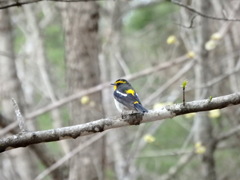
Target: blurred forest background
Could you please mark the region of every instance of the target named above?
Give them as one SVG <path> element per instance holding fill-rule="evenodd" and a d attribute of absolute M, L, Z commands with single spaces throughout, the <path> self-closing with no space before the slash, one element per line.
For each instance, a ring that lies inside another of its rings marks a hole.
<path fill-rule="evenodd" d="M 11 97 L 15 98 L 27 120 L 27 129 L 31 131 L 49 129 L 78 124 L 116 115 L 120 116 L 114 105 L 112 96 L 113 90 L 111 86 L 103 86 L 102 90 L 82 97 L 46 112 L 34 116 L 30 115 L 50 104 L 56 103 L 72 95 L 105 82 L 113 82 L 120 77 L 127 76 L 139 95 L 145 107 L 156 110 L 167 104 L 182 102 L 182 82 L 187 79 L 186 100 L 190 101 L 229 94 L 240 91 L 240 37 L 240 25 L 238 21 L 218 20 L 211 18 L 205 18 L 194 12 L 166 0 L 147 0 L 119 1 L 108 1 L 74 2 L 69 3 L 51 2 L 41 2 L 0 10 L 0 127 L 0 137 L 18 133 L 18 128 L 12 124 L 15 120 Z M 188 179 L 203 180 L 238 180 L 240 176 L 239 165 L 240 133 L 230 133 L 240 125 L 240 113 L 239 106 L 187 115 L 168 120 L 111 130 L 103 133 L 71 140 L 40 144 L 13 150 L 0 154 L 0 172 L 2 180 L 57 180 L 61 179 L 78 180 L 138 180 L 153 179 L 166 180 L 171 179 L 184 180 Z M 233 0 L 182 0 L 181 2 L 206 15 L 228 19 L 240 18 L 239 8 L 240 2 Z"/>

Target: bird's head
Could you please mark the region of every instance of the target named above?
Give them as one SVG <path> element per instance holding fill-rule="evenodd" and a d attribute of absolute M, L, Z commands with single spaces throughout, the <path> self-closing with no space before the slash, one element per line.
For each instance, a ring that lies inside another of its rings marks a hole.
<path fill-rule="evenodd" d="M 128 84 L 129 86 L 129 82 L 127 80 L 123 79 L 119 79 L 117 80 L 113 83 L 110 84 L 114 86 L 114 90 L 116 90 L 119 86 Z"/>

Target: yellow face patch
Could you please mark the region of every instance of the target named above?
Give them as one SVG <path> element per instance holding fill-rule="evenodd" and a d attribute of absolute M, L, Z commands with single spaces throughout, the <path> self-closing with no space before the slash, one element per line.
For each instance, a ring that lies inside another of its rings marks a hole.
<path fill-rule="evenodd" d="M 130 89 L 126 90 L 127 95 L 128 94 L 132 94 L 134 97 L 135 91 L 133 89 Z"/>
<path fill-rule="evenodd" d="M 136 101 L 132 104 L 140 104 L 138 103 L 140 102 Z"/>
<path fill-rule="evenodd" d="M 117 88 L 117 86 L 115 85 L 113 87 L 115 91 Z"/>
<path fill-rule="evenodd" d="M 127 83 L 126 82 L 126 81 L 116 81 L 115 84 Z"/>

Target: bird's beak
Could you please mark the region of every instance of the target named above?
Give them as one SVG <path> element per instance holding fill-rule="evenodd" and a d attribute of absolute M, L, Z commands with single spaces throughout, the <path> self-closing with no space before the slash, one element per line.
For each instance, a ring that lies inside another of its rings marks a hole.
<path fill-rule="evenodd" d="M 111 83 L 110 85 L 117 85 L 115 83 Z"/>

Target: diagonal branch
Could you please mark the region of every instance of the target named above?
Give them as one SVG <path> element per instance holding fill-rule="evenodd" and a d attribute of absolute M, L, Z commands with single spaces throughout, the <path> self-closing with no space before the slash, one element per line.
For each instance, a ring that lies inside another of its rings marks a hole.
<path fill-rule="evenodd" d="M 228 106 L 240 104 L 240 92 L 232 94 L 213 98 L 210 103 L 208 99 L 189 102 L 187 102 L 184 107 L 182 104 L 177 104 L 165 107 L 160 110 L 155 111 L 151 111 L 143 115 L 135 113 L 135 114 L 126 115 L 123 119 L 116 117 L 107 118 L 94 121 L 83 124 L 72 126 L 55 129 L 45 130 L 44 131 L 28 132 L 11 136 L 4 138 L 0 139 L 0 153 L 14 148 L 23 147 L 33 144 L 41 143 L 45 142 L 58 141 L 63 139 L 74 138 L 74 139 L 80 136 L 83 136 L 101 132 L 110 129 L 121 127 L 134 125 L 138 125 L 142 123 L 150 122 L 174 117 L 180 115 L 194 112 L 207 111 L 214 109 L 219 109 L 224 108 Z"/>
<path fill-rule="evenodd" d="M 47 146 L 42 146 L 44 145 L 39 146 L 38 144 L 33 144 L 35 145 L 30 146 L 30 148 L 35 154 L 35 155 L 39 157 L 39 159 L 46 168 L 48 168 L 57 162 L 57 160 L 53 157 L 51 153 L 49 153 L 49 148 L 48 150 Z M 59 177 L 62 177 L 62 169 L 66 167 L 60 167 L 62 168 L 55 169 L 55 170 L 51 172 L 51 177 L 52 175 L 53 179 L 59 179 Z M 8 119 L 1 115 L 0 113 L 0 126 L 4 127 L 7 126 L 13 122 L 13 120 Z M 13 134 L 17 134 L 19 132 L 16 127 L 15 129 L 12 129 L 11 132 Z"/>
<path fill-rule="evenodd" d="M 103 134 L 99 134 L 96 136 L 92 137 L 82 144 L 80 144 L 74 149 L 69 153 L 68 153 L 61 158 L 56 162 L 39 174 L 34 180 L 40 180 L 44 178 L 46 176 L 53 171 L 57 169 L 61 166 L 68 160 L 72 158 L 78 153 L 95 142 L 105 135 L 107 133 L 105 132 L 101 133 Z"/>
<path fill-rule="evenodd" d="M 167 180 L 171 179 L 175 176 L 176 176 L 177 173 L 183 169 L 185 165 L 189 163 L 194 156 L 195 155 L 194 152 L 192 152 L 187 154 L 186 154 L 182 156 L 175 166 L 171 167 L 168 172 L 160 177 L 161 180 Z"/>
<path fill-rule="evenodd" d="M 14 107 L 16 118 L 18 122 L 19 126 L 21 132 L 25 132 L 26 131 L 25 126 L 25 121 L 22 115 L 18 105 L 15 99 L 13 98 L 12 97 L 12 102 Z"/>
<path fill-rule="evenodd" d="M 219 137 L 217 137 L 216 141 L 218 142 L 226 139 L 234 135 L 240 131 L 240 125 L 237 126 L 231 129 L 227 132 L 220 134 Z"/>
<path fill-rule="evenodd" d="M 46 1 L 61 2 L 81 2 L 94 1 L 98 1 L 96 0 L 0 0 L 0 9 L 5 9 L 13 7 L 20 7 L 24 5 L 35 3 L 41 2 L 42 1 Z"/>
<path fill-rule="evenodd" d="M 215 20 L 224 21 L 240 21 L 240 19 L 235 18 L 231 18 L 217 17 L 212 16 L 208 15 L 205 14 L 199 11 L 198 11 L 190 6 L 187 5 L 177 1 L 173 0 L 171 2 L 179 6 L 183 7 L 192 12 L 202 17 Z"/>

